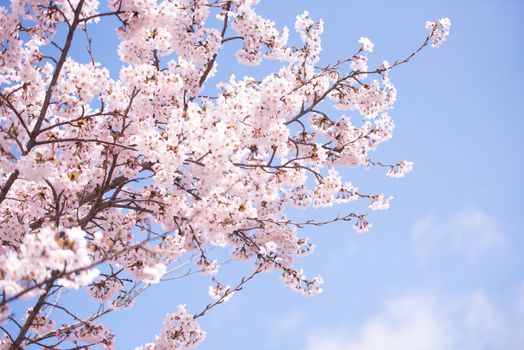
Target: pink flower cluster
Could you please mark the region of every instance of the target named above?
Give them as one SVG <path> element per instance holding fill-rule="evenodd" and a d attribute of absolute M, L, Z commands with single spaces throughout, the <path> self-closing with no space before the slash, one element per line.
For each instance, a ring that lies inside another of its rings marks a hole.
<path fill-rule="evenodd" d="M 432 47 L 438 47 L 444 43 L 449 35 L 451 26 L 451 20 L 448 18 L 442 18 L 435 22 L 429 21 L 426 22 L 426 29 L 430 30 L 432 34 Z"/>
<path fill-rule="evenodd" d="M 193 315 L 188 314 L 184 305 L 179 305 L 176 313 L 167 314 L 164 320 L 164 328 L 158 336 L 155 343 L 149 343 L 144 346 L 138 347 L 134 350 L 164 350 L 179 349 L 181 350 L 193 348 L 202 342 L 205 338 L 206 334 L 200 327 L 193 317 Z"/>
<path fill-rule="evenodd" d="M 48 226 L 36 232 L 26 234 L 17 250 L 13 250 L 3 247 L 0 256 L 0 289 L 7 295 L 14 295 L 22 291 L 28 286 L 35 284 L 43 287 L 42 283 L 48 280 L 55 274 L 59 277 L 56 282 L 67 288 L 77 288 L 88 285 L 98 274 L 98 270 L 89 268 L 92 261 L 88 251 L 84 232 L 77 228 L 66 229 L 54 228 Z M 36 288 L 24 294 L 24 297 L 30 297 L 41 293 L 42 288 Z"/>

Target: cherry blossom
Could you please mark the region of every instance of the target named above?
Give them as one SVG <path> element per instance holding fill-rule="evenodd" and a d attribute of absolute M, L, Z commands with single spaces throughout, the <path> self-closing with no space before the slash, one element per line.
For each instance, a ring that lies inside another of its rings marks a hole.
<path fill-rule="evenodd" d="M 401 161 L 396 164 L 391 166 L 386 175 L 395 178 L 400 178 L 404 177 L 406 173 L 410 172 L 413 168 L 413 162 L 407 161 Z"/>
<path fill-rule="evenodd" d="M 36 333 L 36 334 L 41 335 L 45 334 L 51 331 L 55 328 L 55 323 L 53 320 L 49 319 L 44 315 L 38 313 L 32 322 L 31 330 Z M 28 316 L 32 312 L 32 308 L 27 310 Z"/>
<path fill-rule="evenodd" d="M 429 21 L 426 22 L 426 29 L 431 30 L 432 32 L 432 47 L 439 47 L 442 43 L 446 41 L 449 35 L 451 26 L 451 20 L 448 18 L 442 18 L 435 22 Z"/>
<path fill-rule="evenodd" d="M 84 233 L 77 228 L 67 229 L 63 231 L 46 227 L 38 232 L 26 234 L 22 243 L 18 248 L 18 252 L 11 250 L 0 256 L 0 273 L 3 277 L 0 281 L 0 288 L 7 295 L 17 294 L 33 283 L 40 285 L 54 275 L 57 279 L 57 283 L 66 288 L 77 288 L 87 285 L 99 272 L 95 269 L 86 269 L 92 261 L 88 253 Z M 24 294 L 26 298 L 42 293 L 40 289 L 36 288 Z"/>
<path fill-rule="evenodd" d="M 353 226 L 356 232 L 360 234 L 368 232 L 372 228 L 372 224 L 369 223 L 369 222 L 362 218 L 359 218 L 358 220 Z"/>
<path fill-rule="evenodd" d="M 209 286 L 209 295 L 215 300 L 220 300 L 224 302 L 228 301 L 232 296 L 233 296 L 234 292 L 230 292 L 230 286 L 226 285 L 217 284 L 215 287 Z"/>
<path fill-rule="evenodd" d="M 201 343 L 206 337 L 197 320 L 232 296 L 260 273 L 277 271 L 284 285 L 308 297 L 322 292 L 322 277 L 308 277 L 297 265 L 299 259 L 313 253 L 315 247 L 301 230 L 307 226 L 321 226 L 339 221 L 348 222 L 358 234 L 370 231 L 368 212 L 389 208 L 392 197 L 351 178 L 352 168 L 384 168 L 388 177 L 401 178 L 413 169 L 412 161 L 386 161 L 374 159 L 377 148 L 392 137 L 395 125 L 391 114 L 398 93 L 388 72 L 409 60 L 425 46 L 440 46 L 449 35 L 451 21 L 446 18 L 427 23 L 428 37 L 406 57 L 374 67 L 368 58 L 375 46 L 367 37 L 348 44 L 348 56 L 326 65 L 320 65 L 324 22 L 305 12 L 295 17 L 294 32 L 257 13 L 257 0 L 110 0 L 105 5 L 96 0 L 17 0 L 0 10 L 0 323 L 22 322 L 17 332 L 0 337 L 0 349 L 32 348 L 45 344 L 51 348 L 114 348 L 116 335 L 103 324 L 106 314 L 131 307 L 144 290 L 194 274 L 210 280 L 208 305 L 190 314 L 182 304 L 174 313 L 169 309 L 157 340 L 138 349 L 190 349 Z M 105 21 L 118 24 L 115 32 L 120 44 L 111 51 L 122 67 L 103 67 L 93 49 L 101 38 L 91 37 L 91 28 Z M 228 75 L 230 79 L 214 84 L 208 82 L 220 69 L 218 57 L 251 67 L 270 61 L 279 68 L 262 77 Z M 67 289 L 85 289 L 93 306 L 91 315 L 79 315 L 59 296 Z M 226 283 L 221 272 L 229 260 L 253 266 L 252 273 Z M 14 314 L 12 304 L 21 298 L 32 305 L 23 315 Z M 339 215 L 318 219 L 314 208 L 335 207 Z M 288 209 L 292 206 L 311 212 L 311 219 L 300 221 Z M 236 41 L 240 48 L 231 58 L 224 49 Z M 225 262 L 217 259 L 216 251 L 228 254 Z"/>
<path fill-rule="evenodd" d="M 362 44 L 362 50 L 368 52 L 373 52 L 373 49 L 374 45 L 371 41 L 371 40 L 365 37 L 361 37 L 358 42 Z"/>
<path fill-rule="evenodd" d="M 371 197 L 372 198 L 372 202 L 369 206 L 370 209 L 375 210 L 384 210 L 389 209 L 390 205 L 389 201 L 394 198 L 392 196 L 386 197 L 382 193 Z"/>
<path fill-rule="evenodd" d="M 206 333 L 200 329 L 200 327 L 194 319 L 192 315 L 188 314 L 184 305 L 179 305 L 177 313 L 168 314 L 164 320 L 164 328 L 158 336 L 155 343 L 136 348 L 136 350 L 140 350 L 153 349 L 158 350 L 181 349 L 189 349 L 195 347 L 205 339 Z"/>
<path fill-rule="evenodd" d="M 114 341 L 114 335 L 107 329 L 102 325 L 90 323 L 83 323 L 74 333 L 76 340 L 89 344 L 99 344 L 105 349 L 113 349 Z"/>

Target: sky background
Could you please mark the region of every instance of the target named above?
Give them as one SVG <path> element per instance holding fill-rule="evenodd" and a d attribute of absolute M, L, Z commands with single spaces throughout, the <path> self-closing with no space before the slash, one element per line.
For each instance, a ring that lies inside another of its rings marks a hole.
<path fill-rule="evenodd" d="M 425 21 L 449 16 L 453 24 L 448 41 L 439 49 L 426 49 L 411 62 L 394 70 L 390 76 L 398 91 L 398 100 L 391 114 L 397 124 L 393 139 L 382 145 L 373 157 L 381 161 L 412 160 L 416 168 L 406 178 L 397 180 L 386 177 L 382 169 L 347 171 L 345 176 L 364 192 L 382 191 L 395 197 L 389 211 L 371 213 L 372 231 L 364 235 L 355 234 L 349 222 L 301 231 L 318 247 L 314 254 L 299 261 L 309 276 L 322 275 L 325 281 L 323 294 L 310 298 L 302 297 L 284 286 L 275 272 L 259 276 L 228 302 L 214 309 L 200 321 L 208 337 L 199 349 L 305 350 L 393 350 L 524 349 L 524 245 L 523 128 L 524 1 L 518 0 L 439 0 L 371 0 L 365 1 L 319 0 L 264 0 L 256 8 L 260 14 L 292 29 L 296 15 L 308 10 L 313 18 L 324 20 L 322 64 L 326 64 L 350 55 L 358 49 L 360 36 L 368 37 L 376 44 L 370 59 L 372 68 L 386 59 L 391 62 L 409 55 L 426 36 Z M 130 349 L 150 341 L 160 331 L 165 313 L 175 311 L 178 304 L 186 304 L 189 312 L 198 312 L 211 300 L 207 293 L 208 279 L 196 276 L 157 286 L 145 292 L 132 309 L 109 316 L 106 322 L 118 337 L 116 349 Z M 96 58 L 107 66 L 116 67 L 116 41 L 106 25 L 93 30 Z M 279 66 L 275 64 L 243 69 L 232 59 L 235 49 L 234 44 L 219 61 L 216 83 L 232 73 L 259 76 Z M 290 213 L 297 218 L 328 218 L 344 210 L 344 206 L 324 210 Z M 223 268 L 222 280 L 232 285 L 246 269 L 229 264 Z"/>

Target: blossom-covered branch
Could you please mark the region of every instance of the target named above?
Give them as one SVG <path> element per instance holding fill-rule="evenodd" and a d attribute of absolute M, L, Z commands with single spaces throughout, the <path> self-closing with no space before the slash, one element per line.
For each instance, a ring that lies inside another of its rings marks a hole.
<path fill-rule="evenodd" d="M 109 0 L 104 10 L 97 0 L 20 0 L 0 9 L 0 326 L 0 349 L 114 347 L 115 335 L 101 323 L 105 314 L 131 307 L 145 289 L 158 283 L 171 283 L 197 272 L 210 277 L 209 293 L 213 300 L 193 315 L 181 304 L 177 311 L 167 310 L 163 331 L 143 349 L 189 349 L 201 343 L 206 335 L 196 320 L 229 299 L 259 273 L 278 270 L 285 285 L 306 296 L 322 292 L 320 277 L 307 278 L 295 261 L 313 252 L 314 247 L 300 232 L 307 225 L 321 226 L 339 221 L 350 222 L 358 234 L 371 229 L 366 212 L 355 209 L 328 219 L 295 220 L 287 211 L 290 205 L 305 210 L 363 200 L 370 210 L 388 209 L 391 197 L 380 192 L 364 193 L 341 175 L 341 169 L 373 166 L 386 167 L 388 176 L 400 178 L 413 169 L 410 161 L 383 162 L 372 158 L 373 150 L 392 137 L 394 124 L 389 112 L 396 99 L 396 90 L 389 77 L 390 70 L 409 61 L 426 46 L 440 46 L 449 34 L 449 18 L 425 24 L 430 33 L 418 48 L 404 58 L 369 69 L 368 57 L 375 45 L 367 38 L 359 39 L 355 53 L 326 66 L 319 66 L 323 21 L 314 21 L 307 12 L 296 17 L 295 30 L 302 44 L 289 45 L 290 32 L 256 13 L 257 0 Z M 256 66 L 270 60 L 280 62 L 280 69 L 260 79 L 231 77 L 213 87 L 208 82 L 217 72 L 217 57 L 229 58 L 221 49 L 233 42 L 243 43 L 234 58 L 241 65 Z M 119 22 L 117 56 L 124 64 L 114 76 L 95 57 L 97 41 L 87 28 L 112 18 Z M 254 264 L 253 272 L 228 285 L 221 278 L 214 250 L 225 250 L 232 261 Z M 65 289 L 84 289 L 91 295 L 93 310 L 88 316 L 79 313 L 59 297 Z M 33 304 L 22 316 L 14 313 L 10 307 L 21 298 Z M 183 266 L 189 270 L 174 277 L 170 273 Z M 218 18 L 218 26 L 212 26 L 212 17 Z"/>

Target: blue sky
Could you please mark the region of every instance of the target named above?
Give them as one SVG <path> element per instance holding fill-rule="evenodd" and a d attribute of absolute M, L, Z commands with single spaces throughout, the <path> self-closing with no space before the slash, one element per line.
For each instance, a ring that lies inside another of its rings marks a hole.
<path fill-rule="evenodd" d="M 426 49 L 411 62 L 390 74 L 399 92 L 397 105 L 391 113 L 397 125 L 393 139 L 380 147 L 374 158 L 386 161 L 405 159 L 414 161 L 416 169 L 403 180 L 387 178 L 382 170 L 346 172 L 347 178 L 364 191 L 382 191 L 395 197 L 389 211 L 372 213 L 373 230 L 365 235 L 356 235 L 347 222 L 302 231 L 318 246 L 315 253 L 299 262 L 309 275 L 322 275 L 325 281 L 324 294 L 307 299 L 286 288 L 274 273 L 261 275 L 227 303 L 212 310 L 201 322 L 208 335 L 200 349 L 303 350 L 379 350 L 444 349 L 515 350 L 524 348 L 524 261 L 522 257 L 524 216 L 523 113 L 524 3 L 518 0 L 478 1 L 375 0 L 361 1 L 323 0 L 263 0 L 256 11 L 292 29 L 296 14 L 308 9 L 313 18 L 324 18 L 322 63 L 327 63 L 355 52 L 360 36 L 369 37 L 376 45 L 370 57 L 372 64 L 404 57 L 417 47 L 426 34 L 424 22 L 448 16 L 453 22 L 451 36 L 440 49 Z M 165 312 L 175 311 L 178 304 L 185 303 L 190 312 L 198 312 L 211 300 L 207 294 L 208 279 L 196 276 L 154 287 L 144 293 L 132 309 L 110 316 L 107 322 L 118 335 L 117 349 L 130 349 L 152 340 L 160 330 Z M 109 65 L 116 52 L 113 39 L 103 33 L 108 28 L 101 26 L 95 33 L 100 60 Z M 219 60 L 217 80 L 232 73 L 255 75 L 272 67 L 240 69 L 232 59 Z M 315 212 L 292 212 L 297 217 L 330 217 L 343 207 Z M 224 266 L 224 279 L 233 285 L 241 268 Z"/>

